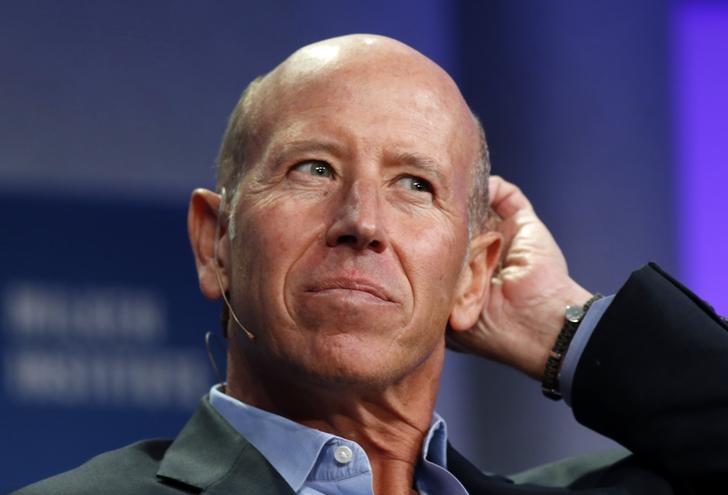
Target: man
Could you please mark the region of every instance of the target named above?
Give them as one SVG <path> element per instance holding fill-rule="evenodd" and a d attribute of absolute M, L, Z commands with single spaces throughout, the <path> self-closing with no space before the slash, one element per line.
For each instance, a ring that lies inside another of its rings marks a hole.
<path fill-rule="evenodd" d="M 704 490 L 723 481 L 728 467 L 728 390 L 722 377 L 728 376 L 728 331 L 716 315 L 655 267 L 639 271 L 613 300 L 598 301 L 586 318 L 578 310 L 565 325 L 563 308 L 591 302 L 593 296 L 569 277 L 561 252 L 518 188 L 499 178 L 488 179 L 489 167 L 483 133 L 451 78 L 434 63 L 404 44 L 380 36 L 358 35 L 327 40 L 303 48 L 247 89 L 231 116 L 219 157 L 218 193 L 196 189 L 190 203 L 189 230 L 203 295 L 229 303 L 227 383 L 204 398 L 197 413 L 175 440 L 144 442 L 101 456 L 71 472 L 30 487 L 20 493 L 201 493 L 402 494 L 553 493 L 551 489 L 483 475 L 447 444 L 443 424 L 433 410 L 447 339 L 454 347 L 504 362 L 545 383 L 549 395 L 570 394 L 577 418 L 632 448 L 636 456 L 567 481 L 592 493 L 678 493 L 682 490 Z M 562 356 L 579 321 L 582 347 Z M 496 229 L 488 228 L 487 205 L 502 219 Z M 653 349 L 649 360 L 642 355 L 647 344 Z"/>

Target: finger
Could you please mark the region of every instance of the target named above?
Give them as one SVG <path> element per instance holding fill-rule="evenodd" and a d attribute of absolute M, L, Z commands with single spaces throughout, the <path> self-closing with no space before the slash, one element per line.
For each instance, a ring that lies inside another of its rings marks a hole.
<path fill-rule="evenodd" d="M 520 189 L 515 185 L 498 176 L 490 176 L 489 189 L 491 201 L 491 206 L 496 213 L 502 218 L 506 219 L 511 217 L 519 211 L 532 211 L 532 205 Z"/>
<path fill-rule="evenodd" d="M 499 264 L 500 268 L 505 264 L 508 257 L 514 240 L 519 230 L 519 226 L 513 217 L 499 223 L 497 230 L 502 235 L 502 248 L 500 253 Z"/>

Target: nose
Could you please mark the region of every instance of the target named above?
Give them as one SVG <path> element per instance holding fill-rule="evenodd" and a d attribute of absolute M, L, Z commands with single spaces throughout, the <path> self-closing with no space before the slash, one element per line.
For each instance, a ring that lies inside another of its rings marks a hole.
<path fill-rule="evenodd" d="M 355 182 L 343 192 L 342 198 L 338 205 L 332 222 L 326 233 L 326 243 L 331 247 L 345 245 L 357 250 L 371 249 L 377 252 L 383 251 L 385 247 L 381 217 L 380 192 L 377 184 L 361 180 Z"/>

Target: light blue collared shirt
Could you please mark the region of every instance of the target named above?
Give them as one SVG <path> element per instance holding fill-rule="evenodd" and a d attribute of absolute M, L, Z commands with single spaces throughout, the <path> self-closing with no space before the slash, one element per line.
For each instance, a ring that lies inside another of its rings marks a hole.
<path fill-rule="evenodd" d="M 263 455 L 298 495 L 367 495 L 373 493 L 371 466 L 364 450 L 355 442 L 299 424 L 280 416 L 243 403 L 223 393 L 217 384 L 210 389 L 209 399 L 212 407 Z M 436 412 L 423 444 L 420 461 L 415 474 L 415 489 L 422 495 L 467 495 L 465 488 L 447 469 L 447 429 L 445 421 Z"/>

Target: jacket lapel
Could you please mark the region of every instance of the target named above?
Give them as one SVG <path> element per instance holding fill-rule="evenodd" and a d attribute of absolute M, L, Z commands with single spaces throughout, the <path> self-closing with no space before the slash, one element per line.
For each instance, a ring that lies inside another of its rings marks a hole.
<path fill-rule="evenodd" d="M 211 406 L 206 395 L 201 401 L 197 410 L 165 453 L 157 473 L 159 479 L 168 484 L 178 486 L 182 485 L 208 495 L 236 493 L 237 494 L 294 495 L 293 491 L 261 454 L 223 419 Z"/>
<path fill-rule="evenodd" d="M 448 469 L 454 474 L 467 490 L 470 495 L 553 495 L 571 493 L 567 490 L 533 485 L 526 485 L 514 484 L 512 480 L 502 476 L 485 474 L 472 464 L 448 443 L 447 454 Z M 601 493 L 590 491 L 586 493 Z"/>

